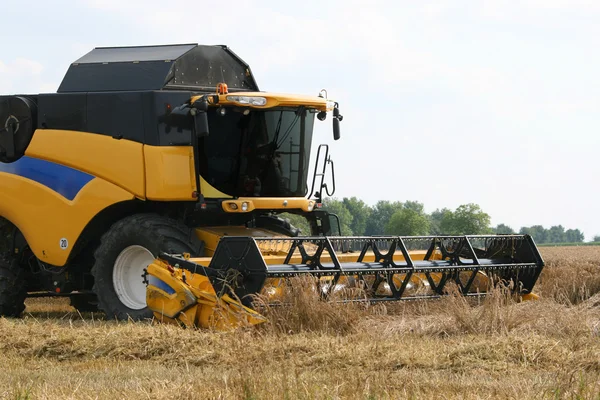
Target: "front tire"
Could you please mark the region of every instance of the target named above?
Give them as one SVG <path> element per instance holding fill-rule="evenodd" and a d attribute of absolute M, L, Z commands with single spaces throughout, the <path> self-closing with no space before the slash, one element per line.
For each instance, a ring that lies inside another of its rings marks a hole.
<path fill-rule="evenodd" d="M 301 230 L 292 225 L 288 219 L 284 219 L 278 216 L 270 215 L 262 215 L 257 217 L 255 221 L 256 227 L 261 228 L 267 229 L 277 233 L 291 237 L 298 237 Z"/>
<path fill-rule="evenodd" d="M 203 244 L 196 236 L 193 230 L 175 220 L 155 214 L 137 214 L 125 218 L 117 222 L 102 236 L 100 244 L 94 253 L 95 261 L 91 271 L 94 279 L 93 291 L 96 295 L 98 302 L 98 308 L 104 312 L 109 319 L 125 320 L 129 318 L 136 320 L 151 318 L 153 314 L 146 304 L 146 287 L 143 276 L 144 270 L 161 252 L 178 253 L 189 253 L 194 256 L 201 256 L 203 251 Z"/>

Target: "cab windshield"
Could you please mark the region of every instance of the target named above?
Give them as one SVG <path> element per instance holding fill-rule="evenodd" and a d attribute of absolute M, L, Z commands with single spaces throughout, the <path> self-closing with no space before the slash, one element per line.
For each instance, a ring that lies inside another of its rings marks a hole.
<path fill-rule="evenodd" d="M 307 193 L 307 174 L 315 111 L 301 108 L 282 108 L 259 111 L 252 110 L 245 116 L 243 111 L 247 109 L 226 108 L 223 116 L 221 110 L 210 109 L 208 114 L 210 136 L 200 139 L 200 150 L 204 155 L 200 173 L 208 183 L 226 194 L 238 197 L 304 197 Z"/>

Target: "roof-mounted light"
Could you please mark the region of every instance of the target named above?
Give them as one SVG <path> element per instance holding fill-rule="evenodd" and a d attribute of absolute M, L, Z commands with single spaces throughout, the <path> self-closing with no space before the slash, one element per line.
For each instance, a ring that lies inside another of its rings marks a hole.
<path fill-rule="evenodd" d="M 227 96 L 227 100 L 235 102 L 242 105 L 261 106 L 263 106 L 267 104 L 267 100 L 265 97 L 251 96 Z"/>
<path fill-rule="evenodd" d="M 217 93 L 221 95 L 227 94 L 228 92 L 228 87 L 226 83 L 219 83 L 217 86 Z"/>

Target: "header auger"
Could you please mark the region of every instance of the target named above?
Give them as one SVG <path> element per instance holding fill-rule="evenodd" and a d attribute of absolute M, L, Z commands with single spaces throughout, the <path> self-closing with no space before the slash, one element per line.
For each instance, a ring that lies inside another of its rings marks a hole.
<path fill-rule="evenodd" d="M 245 323 L 256 324 L 264 321 L 251 300 L 258 294 L 279 302 L 288 280 L 298 276 L 314 276 L 319 295 L 328 300 L 345 293 L 344 301 L 389 301 L 440 297 L 453 284 L 466 296 L 482 295 L 492 283 L 509 284 L 518 295 L 529 296 L 544 263 L 529 236 L 441 237 L 340 237 L 338 217 L 321 209 L 323 198 L 335 193 L 334 169 L 327 144 L 319 145 L 311 181 L 309 174 L 314 124 L 331 121 L 334 141 L 340 139 L 341 108 L 323 89 L 317 96 L 261 92 L 249 66 L 226 46 L 181 44 L 175 45 L 97 48 L 72 63 L 56 93 L 0 95 L 0 213 L 12 230 L 12 237 L 0 246 L 10 250 L 0 256 L 0 316 L 21 316 L 26 297 L 67 296 L 79 311 L 103 311 L 108 318 L 141 320 L 154 317 L 191 326 L 225 328 Z M 297 229 L 280 217 L 283 212 L 305 217 L 311 231 L 301 238 Z"/>

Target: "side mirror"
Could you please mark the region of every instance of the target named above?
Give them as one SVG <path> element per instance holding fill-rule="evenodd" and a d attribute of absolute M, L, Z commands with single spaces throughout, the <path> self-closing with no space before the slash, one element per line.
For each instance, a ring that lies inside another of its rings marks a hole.
<path fill-rule="evenodd" d="M 195 130 L 197 137 L 204 137 L 209 136 L 209 127 L 207 113 L 204 111 L 197 111 L 194 116 Z"/>
<path fill-rule="evenodd" d="M 334 140 L 339 140 L 341 136 L 340 133 L 340 124 L 339 124 L 343 117 L 340 115 L 339 110 L 336 102 L 336 106 L 333 110 L 333 132 Z"/>
<path fill-rule="evenodd" d="M 196 137 L 205 137 L 209 135 L 209 128 L 207 115 L 208 107 L 208 100 L 204 96 L 194 102 L 193 105 L 192 114 L 194 118 Z"/>

